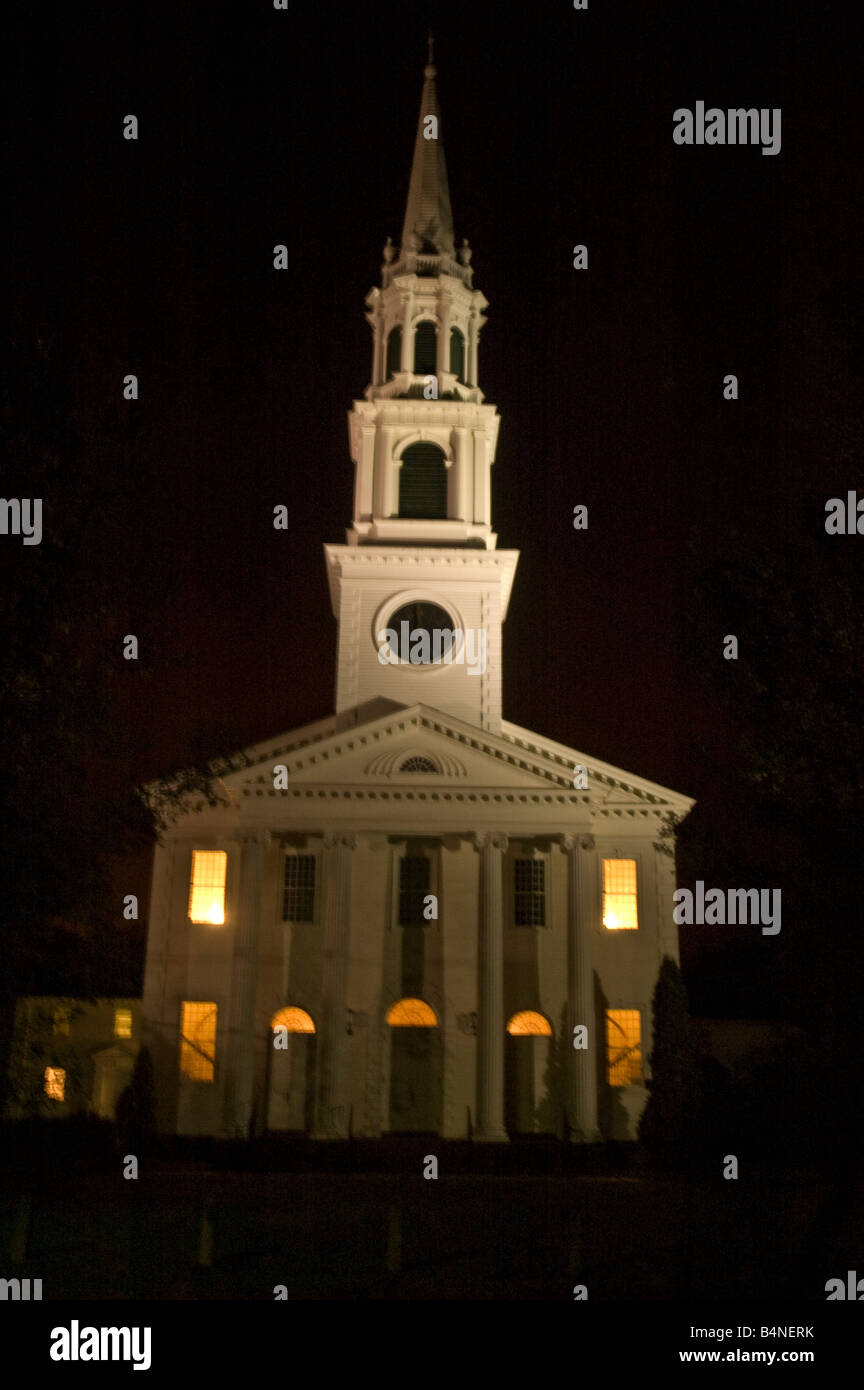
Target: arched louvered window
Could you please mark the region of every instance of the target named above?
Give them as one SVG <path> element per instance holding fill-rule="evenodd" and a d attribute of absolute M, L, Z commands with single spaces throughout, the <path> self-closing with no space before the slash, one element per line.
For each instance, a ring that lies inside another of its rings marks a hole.
<path fill-rule="evenodd" d="M 420 375 L 435 374 L 437 364 L 436 327 L 434 323 L 429 321 L 421 321 L 417 326 L 415 332 L 414 355 L 414 373 Z"/>
<path fill-rule="evenodd" d="M 399 771 L 405 773 L 437 773 L 438 769 L 434 762 L 429 758 L 419 755 L 413 755 L 406 759 L 400 766 Z"/>
<path fill-rule="evenodd" d="M 456 375 L 459 382 L 465 384 L 464 368 L 465 364 L 465 346 L 463 334 L 458 328 L 452 327 L 450 335 L 450 371 Z"/>
<path fill-rule="evenodd" d="M 424 441 L 409 446 L 404 452 L 400 470 L 398 514 L 400 518 L 447 519 L 447 475 L 444 452 L 437 444 Z"/>
<path fill-rule="evenodd" d="M 391 329 L 387 339 L 386 370 L 386 379 L 390 381 L 401 368 L 402 338 L 402 327 L 398 325 Z"/>

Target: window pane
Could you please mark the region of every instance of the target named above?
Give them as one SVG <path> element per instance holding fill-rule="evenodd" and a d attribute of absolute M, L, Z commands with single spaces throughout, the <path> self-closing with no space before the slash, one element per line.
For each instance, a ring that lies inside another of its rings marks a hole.
<path fill-rule="evenodd" d="M 65 1081 L 66 1073 L 64 1069 L 50 1067 L 46 1067 L 44 1075 L 44 1090 L 47 1097 L 54 1100 L 63 1101 L 65 1097 Z"/>
<path fill-rule="evenodd" d="M 118 1037 L 127 1038 L 131 1038 L 132 1034 L 132 1013 L 131 1009 L 121 1008 L 116 1008 L 114 1016 L 114 1035 Z"/>
<path fill-rule="evenodd" d="M 636 861 L 631 859 L 616 859 L 603 860 L 604 878 L 603 911 L 603 925 L 611 930 L 638 929 Z"/>
<path fill-rule="evenodd" d="M 212 1002 L 198 1002 L 184 1001 L 182 1005 L 181 1030 L 181 1051 L 180 1064 L 181 1074 L 191 1079 L 208 1082 L 214 1081 L 215 1048 L 217 1016 L 217 1005 Z"/>
<path fill-rule="evenodd" d="M 411 445 L 404 451 L 399 472 L 399 517 L 404 518 L 447 519 L 447 473 L 444 453 L 440 446 L 428 440 Z"/>
<path fill-rule="evenodd" d="M 545 926 L 545 864 L 543 860 L 523 858 L 514 860 L 514 879 L 515 887 L 514 920 L 516 925 L 533 926 Z"/>
<path fill-rule="evenodd" d="M 224 909 L 227 856 L 226 851 L 204 851 L 194 850 L 193 857 L 189 904 L 189 918 L 193 923 L 224 924 Z"/>
<path fill-rule="evenodd" d="M 283 920 L 297 922 L 312 922 L 314 918 L 315 874 L 315 855 L 295 855 L 285 856 L 283 903 Z"/>
<path fill-rule="evenodd" d="M 415 350 L 414 373 L 421 375 L 434 374 L 437 369 L 436 357 L 437 353 L 437 329 L 434 323 L 424 320 L 419 323 L 415 331 Z"/>
<path fill-rule="evenodd" d="M 641 1032 L 641 1017 L 638 1010 L 606 1010 L 607 1060 L 608 1081 L 610 1086 L 624 1086 L 642 1083 Z"/>
<path fill-rule="evenodd" d="M 400 326 L 395 326 L 389 333 L 387 341 L 387 351 L 386 370 L 387 380 L 390 380 L 401 367 L 402 339 L 402 330 Z"/>
<path fill-rule="evenodd" d="M 400 862 L 400 883 L 399 922 L 401 926 L 425 925 L 424 908 L 424 899 L 429 894 L 430 871 L 430 860 L 424 857 L 403 857 Z"/>
<path fill-rule="evenodd" d="M 458 328 L 452 327 L 450 338 L 450 371 L 456 374 L 458 381 L 464 384 L 464 337 Z"/>

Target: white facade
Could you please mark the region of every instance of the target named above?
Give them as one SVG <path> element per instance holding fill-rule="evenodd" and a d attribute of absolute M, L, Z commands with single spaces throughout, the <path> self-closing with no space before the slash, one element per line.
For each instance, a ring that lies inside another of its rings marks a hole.
<path fill-rule="evenodd" d="M 471 252 L 454 246 L 442 144 L 423 135 L 438 110 L 433 67 L 426 71 L 402 247 L 386 246 L 381 285 L 366 298 L 374 337 L 372 383 L 348 416 L 355 475 L 354 514 L 345 544 L 324 547 L 338 638 L 336 713 L 249 750 L 224 780 L 225 805 L 189 807 L 155 853 L 142 1023 L 154 1059 L 161 1129 L 189 1134 L 243 1135 L 268 1129 L 306 1132 L 325 1139 L 414 1131 L 498 1141 L 520 1132 L 551 1132 L 576 1140 L 635 1137 L 651 1040 L 651 997 L 662 956 L 679 954 L 672 914 L 673 861 L 655 848 L 665 816 L 687 814 L 691 800 L 506 722 L 501 712 L 501 635 L 519 553 L 497 550 L 491 519 L 491 481 L 499 419 L 477 386 L 478 341 L 486 300 L 472 288 Z M 189 888 L 202 866 L 218 875 L 211 922 Z M 471 649 L 447 648 L 453 630 L 474 639 Z M 624 1028 L 628 1052 L 614 1042 Z M 403 633 L 395 647 L 384 631 Z"/>

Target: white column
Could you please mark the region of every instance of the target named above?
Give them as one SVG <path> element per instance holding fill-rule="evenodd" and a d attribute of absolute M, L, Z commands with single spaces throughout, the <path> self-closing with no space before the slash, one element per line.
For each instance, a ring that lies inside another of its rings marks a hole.
<path fill-rule="evenodd" d="M 597 1118 L 597 1078 L 598 1050 L 605 1046 L 600 1024 L 595 1017 L 592 944 L 594 927 L 591 916 L 593 905 L 592 887 L 596 870 L 594 836 L 582 834 L 562 836 L 562 844 L 568 856 L 567 996 L 569 1024 L 567 1083 L 567 1109 L 572 1138 L 577 1142 L 597 1142 L 600 1137 Z M 588 1049 L 573 1048 L 573 1027 L 584 1024 L 588 1031 Z"/>
<path fill-rule="evenodd" d="M 238 912 L 234 935 L 225 1094 L 224 1098 L 226 1131 L 235 1138 L 249 1137 L 254 1105 L 255 1023 L 261 876 L 264 852 L 270 843 L 270 832 L 255 830 L 241 833 L 238 837 L 243 844 Z"/>
<path fill-rule="evenodd" d="M 479 877 L 478 1026 L 477 1139 L 502 1142 L 508 1139 L 504 1124 L 504 1028 L 503 1005 L 503 855 L 507 847 L 507 836 L 501 833 L 489 833 L 475 836 L 474 843 L 480 857 Z"/>
<path fill-rule="evenodd" d="M 450 368 L 449 338 L 450 334 L 451 308 L 449 299 L 439 300 L 439 306 L 437 336 L 436 370 L 440 384 L 442 377 L 442 373 L 449 372 Z"/>
<path fill-rule="evenodd" d="M 323 1025 L 320 1041 L 316 1127 L 315 1138 L 346 1138 L 348 1134 L 348 1113 L 346 1071 L 348 953 L 350 944 L 350 902 L 351 852 L 356 846 L 356 836 L 345 833 L 330 833 L 324 837 L 321 925 L 323 937 Z"/>
<path fill-rule="evenodd" d="M 472 517 L 470 502 L 469 484 L 471 472 L 469 452 L 470 448 L 468 431 L 466 427 L 458 426 L 452 430 L 452 448 L 455 462 L 451 484 L 451 493 L 448 499 L 448 516 L 459 520 L 470 521 Z"/>
<path fill-rule="evenodd" d="M 413 295 L 409 293 L 405 295 L 402 301 L 403 315 L 403 326 L 401 352 L 401 371 L 413 371 L 413 342 L 412 323 L 414 304 Z"/>
<path fill-rule="evenodd" d="M 468 325 L 468 342 L 466 346 L 467 356 L 466 369 L 467 385 L 472 386 L 477 386 L 477 351 L 479 330 L 478 321 L 478 315 L 475 311 L 470 314 Z"/>

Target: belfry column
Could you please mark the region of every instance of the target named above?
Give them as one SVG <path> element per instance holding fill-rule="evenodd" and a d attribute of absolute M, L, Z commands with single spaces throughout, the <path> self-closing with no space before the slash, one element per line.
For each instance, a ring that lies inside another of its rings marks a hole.
<path fill-rule="evenodd" d="M 567 991 L 570 1034 L 568 1042 L 567 1093 L 567 1110 L 573 1139 L 577 1142 L 597 1142 L 600 1138 L 597 1116 L 597 1051 L 605 1042 L 598 1034 L 594 1010 L 592 943 L 592 886 L 595 874 L 595 841 L 593 835 L 562 835 L 561 842 L 568 857 Z M 587 1048 L 574 1048 L 573 1027 L 583 1024 L 587 1029 Z"/>
<path fill-rule="evenodd" d="M 351 853 L 356 846 L 356 836 L 344 833 L 324 835 L 322 902 L 323 966 L 323 1003 L 324 1025 L 321 1041 L 321 1068 L 319 1078 L 315 1138 L 346 1138 L 348 1134 L 348 1106 L 346 1100 L 346 1028 L 348 957 L 350 934 L 350 903 Z"/>
<path fill-rule="evenodd" d="M 238 917 L 235 925 L 229 1022 L 228 1068 L 224 1100 L 226 1131 L 237 1138 L 249 1138 L 254 1106 L 255 1013 L 260 915 L 260 889 L 264 852 L 271 842 L 270 831 L 254 831 L 240 832 L 242 854 Z"/>
<path fill-rule="evenodd" d="M 475 835 L 474 844 L 480 855 L 479 894 L 480 902 L 478 967 L 478 1074 L 477 1079 L 478 1139 L 501 1142 L 508 1139 L 503 1120 L 504 1090 L 503 947 L 503 889 L 502 880 L 503 856 L 508 844 L 507 835 L 498 832 Z"/>

